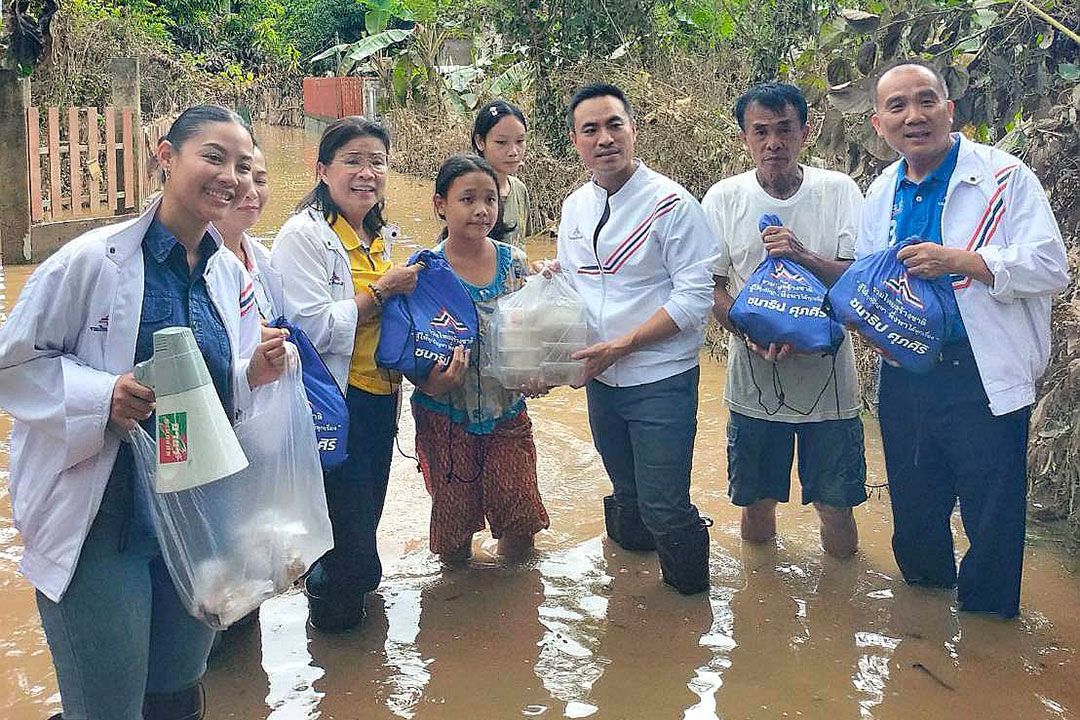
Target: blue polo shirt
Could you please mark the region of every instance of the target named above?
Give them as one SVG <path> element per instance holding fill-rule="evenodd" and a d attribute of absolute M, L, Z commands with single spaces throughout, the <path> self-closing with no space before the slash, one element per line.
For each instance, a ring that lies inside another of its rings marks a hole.
<path fill-rule="evenodd" d="M 923 240 L 942 244 L 942 212 L 950 179 L 956 167 L 960 144 L 959 139 L 954 137 L 952 148 L 938 167 L 917 184 L 906 177 L 906 161 L 901 160 L 895 189 L 890 230 L 890 244 L 915 236 Z M 950 288 L 947 301 L 950 305 L 944 309 L 950 318 L 949 341 L 965 340 L 967 336 L 954 295 Z"/>

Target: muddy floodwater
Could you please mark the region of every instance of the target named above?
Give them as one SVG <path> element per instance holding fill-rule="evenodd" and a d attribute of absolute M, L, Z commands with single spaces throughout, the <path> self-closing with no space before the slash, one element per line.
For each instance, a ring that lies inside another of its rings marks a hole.
<path fill-rule="evenodd" d="M 228 636 L 205 679 L 211 719 L 484 720 L 547 718 L 772 720 L 776 718 L 1029 720 L 1080 717 L 1077 650 L 1080 646 L 1080 578 L 1070 572 L 1071 560 L 1039 525 L 1030 529 L 1020 617 L 1010 623 L 955 613 L 952 594 L 908 588 L 892 560 L 887 496 L 876 496 L 856 510 L 862 549 L 854 559 L 838 562 L 822 555 L 814 512 L 794 504 L 780 508 L 780 539 L 766 547 L 745 546 L 738 537 L 738 514 L 726 498 L 724 367 L 703 356 L 692 497 L 704 514 L 712 516 L 711 591 L 684 598 L 662 585 L 655 555 L 623 552 L 604 537 L 600 498 L 611 489 L 590 437 L 583 392 L 563 388 L 529 404 L 536 432 L 541 492 L 551 517 L 551 529 L 539 535 L 537 557 L 520 567 L 497 560 L 490 537 L 477 536 L 470 566 L 447 571 L 428 553 L 426 531 L 430 504 L 414 460 L 396 453 L 379 541 L 387 574 L 380 589 L 369 597 L 367 623 L 355 633 L 326 637 L 306 628 L 306 601 L 296 591 L 265 603 L 258 623 Z M 30 584 L 16 573 L 22 545 L 11 519 L 6 481 L 0 486 L 0 719 L 42 720 L 61 707 Z M 270 237 L 311 182 L 315 140 L 298 131 L 261 127 L 260 140 L 269 157 L 274 200 L 257 230 Z M 389 183 L 389 217 L 404 230 L 400 256 L 429 243 L 437 229 L 430 208 L 431 184 L 395 175 Z M 871 483 L 885 480 L 877 426 L 867 419 L 867 454 Z M 29 272 L 25 268 L 4 268 L 2 312 L 9 312 Z M 408 412 L 401 415 L 399 445 L 413 454 L 413 426 Z M 0 466 L 6 479 L 9 420 L 3 418 Z M 531 257 L 552 256 L 552 245 L 530 246 Z"/>

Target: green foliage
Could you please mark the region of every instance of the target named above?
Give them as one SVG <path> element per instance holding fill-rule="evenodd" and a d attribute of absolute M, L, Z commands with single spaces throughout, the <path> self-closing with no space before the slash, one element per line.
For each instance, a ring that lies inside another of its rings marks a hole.
<path fill-rule="evenodd" d="M 156 4 L 168 19 L 168 28 L 175 42 L 186 50 L 206 56 L 211 64 L 224 72 L 231 64 L 239 64 L 250 70 L 294 70 L 298 67 L 299 53 L 284 32 L 285 7 L 276 0 L 156 0 L 137 0 L 144 5 Z"/>
<path fill-rule="evenodd" d="M 406 30 L 396 29 L 386 30 L 363 38 L 354 43 L 344 43 L 333 46 L 311 58 L 308 62 L 315 63 L 330 58 L 337 58 L 339 63 L 338 70 L 339 74 L 346 75 L 351 73 L 354 67 L 365 60 L 391 46 L 403 41 L 413 33 L 414 27 Z"/>
<path fill-rule="evenodd" d="M 334 44 L 354 42 L 365 34 L 365 6 L 358 0 L 289 0 L 285 6 L 285 14 L 282 24 L 282 30 L 288 40 L 297 50 L 301 58 L 308 58 Z"/>
<path fill-rule="evenodd" d="M 812 103 L 824 101 L 825 111 L 817 152 L 828 161 L 844 161 L 851 173 L 858 175 L 896 157 L 865 119 L 873 106 L 873 78 L 888 64 L 904 58 L 918 57 L 933 64 L 943 74 L 955 107 L 955 124 L 982 141 L 998 141 L 1024 124 L 1023 119 L 1045 112 L 1054 101 L 1061 84 L 1080 80 L 1080 71 L 1075 71 L 1076 43 L 1046 27 L 1041 18 L 1027 14 L 1021 4 L 989 2 L 985 0 L 894 0 L 886 4 L 871 1 L 824 16 L 821 32 L 782 66 L 783 73 L 801 85 Z"/>

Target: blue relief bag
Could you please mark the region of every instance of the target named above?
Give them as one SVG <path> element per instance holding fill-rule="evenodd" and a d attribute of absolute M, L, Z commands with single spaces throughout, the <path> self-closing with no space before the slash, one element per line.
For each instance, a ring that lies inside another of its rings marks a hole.
<path fill-rule="evenodd" d="M 345 397 L 319 353 L 304 332 L 291 324 L 282 316 L 269 323 L 270 327 L 286 329 L 289 333 L 288 340 L 297 348 L 301 363 L 302 381 L 314 423 L 322 469 L 331 470 L 343 464 L 347 458 L 347 443 L 349 420 Z"/>
<path fill-rule="evenodd" d="M 790 259 L 781 257 L 766 257 L 751 274 L 736 298 L 729 312 L 730 322 L 742 333 L 759 346 L 766 347 L 771 343 L 791 344 L 796 352 L 834 354 L 844 339 L 843 327 L 828 315 L 824 307 L 827 290 L 824 284 L 805 268 Z M 781 226 L 779 218 L 773 215 L 763 215 L 758 225 L 762 231 L 769 226 Z"/>
<path fill-rule="evenodd" d="M 418 276 L 416 288 L 410 293 L 391 296 L 386 302 L 381 315 L 379 340 L 375 355 L 376 364 L 382 368 L 399 371 L 419 379 L 426 379 L 436 363 L 448 365 L 456 346 L 472 347 L 478 335 L 478 319 L 476 309 L 468 293 L 444 257 L 430 250 L 421 250 L 409 258 L 408 265 L 420 263 L 424 266 Z"/>
<path fill-rule="evenodd" d="M 897 258 L 897 252 L 905 246 L 923 241 L 917 238 L 910 239 L 856 260 L 828 291 L 828 306 L 834 318 L 857 332 L 899 364 L 904 369 L 918 373 L 927 372 L 938 362 L 942 347 L 948 340 L 948 329 L 950 325 L 948 294 L 952 292 L 948 275 L 930 280 L 909 275 L 903 262 Z"/>

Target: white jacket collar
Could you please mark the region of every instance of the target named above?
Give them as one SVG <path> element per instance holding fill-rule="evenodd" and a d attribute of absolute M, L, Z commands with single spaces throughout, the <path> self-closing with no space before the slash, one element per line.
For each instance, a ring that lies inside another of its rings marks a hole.
<path fill-rule="evenodd" d="M 161 194 L 157 195 L 141 213 L 138 217 L 113 227 L 105 247 L 107 258 L 119 266 L 125 263 L 141 246 L 142 241 L 154 218 L 161 204 Z M 223 244 L 223 237 L 213 225 L 208 225 L 207 230 L 219 248 Z"/>
<path fill-rule="evenodd" d="M 979 151 L 980 146 L 969 139 L 961 133 L 953 133 L 953 137 L 959 137 L 960 147 L 958 153 L 956 166 L 952 174 L 949 185 L 950 192 L 959 184 L 979 185 L 988 177 L 993 177 L 994 168 L 986 160 Z M 885 169 L 875 183 L 882 183 L 887 188 L 894 188 L 903 162 L 898 160 Z"/>
<path fill-rule="evenodd" d="M 651 171 L 641 159 L 636 159 L 636 169 L 623 185 L 614 193 L 609 194 L 605 188 L 596 183 L 595 176 L 592 177 L 589 184 L 598 199 L 603 200 L 626 196 L 631 196 L 635 193 L 638 186 L 643 183 Z"/>

